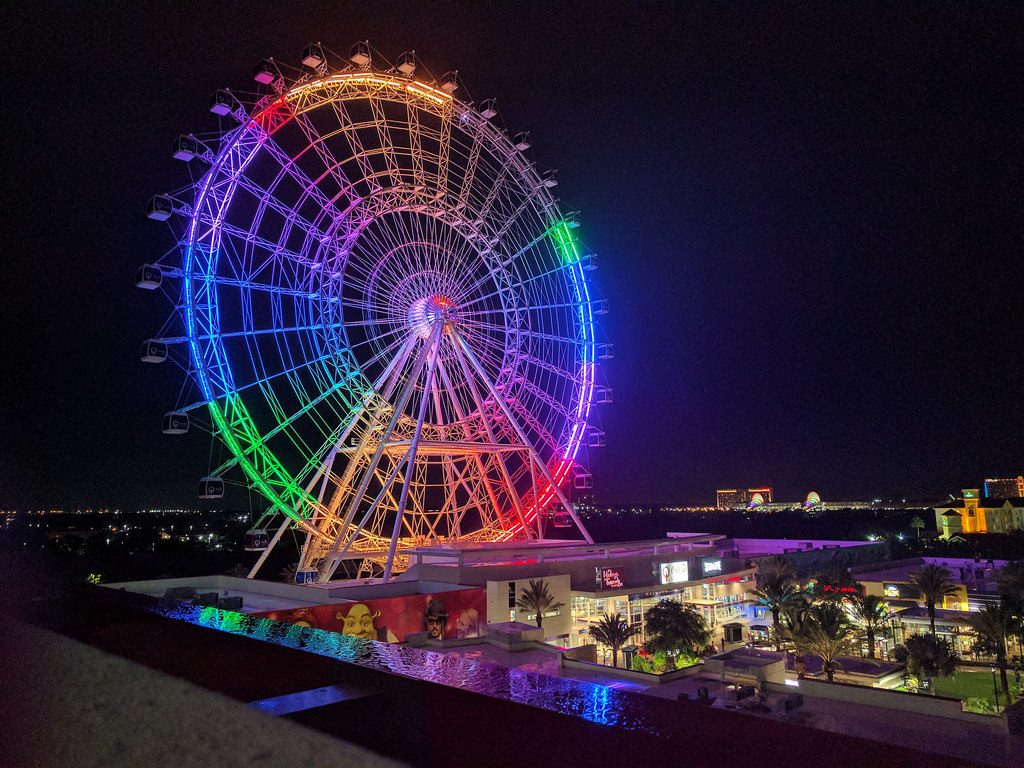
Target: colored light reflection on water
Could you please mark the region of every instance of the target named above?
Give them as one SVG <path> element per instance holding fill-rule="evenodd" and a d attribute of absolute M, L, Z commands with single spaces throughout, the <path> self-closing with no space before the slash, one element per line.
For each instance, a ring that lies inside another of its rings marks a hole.
<path fill-rule="evenodd" d="M 580 717 L 592 722 L 658 735 L 657 730 L 644 715 L 645 697 L 607 686 L 545 675 L 514 668 L 507 668 L 477 660 L 394 644 L 373 641 L 214 608 L 163 600 L 153 611 L 162 616 L 225 632 L 304 651 L 388 673 L 458 688 L 555 712 Z"/>

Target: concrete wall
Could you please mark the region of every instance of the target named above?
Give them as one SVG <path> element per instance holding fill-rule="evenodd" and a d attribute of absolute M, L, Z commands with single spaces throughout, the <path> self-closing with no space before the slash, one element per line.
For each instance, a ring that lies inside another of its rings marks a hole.
<path fill-rule="evenodd" d="M 649 685 L 655 685 L 669 682 L 701 673 L 703 667 L 699 663 L 684 669 L 677 669 L 661 674 L 646 673 L 624 668 L 615 668 L 591 662 L 584 661 L 568 658 L 564 652 L 560 658 L 560 667 L 567 669 L 582 670 L 639 682 Z"/>
<path fill-rule="evenodd" d="M 705 676 L 721 677 L 728 681 L 759 685 L 762 682 L 770 682 L 782 684 L 785 678 L 785 661 L 782 659 L 768 664 L 752 666 L 742 666 L 734 662 L 730 664 L 731 659 L 711 657 L 704 659 L 704 672 Z"/>
<path fill-rule="evenodd" d="M 555 638 L 569 635 L 572 623 L 571 606 L 571 580 L 568 574 L 540 577 L 546 583 L 556 603 L 564 603 L 557 616 L 543 617 L 543 632 L 545 638 Z M 488 623 L 500 623 L 512 620 L 512 610 L 509 606 L 509 585 L 513 583 L 517 599 L 524 588 L 528 586 L 530 578 L 523 578 L 512 581 L 486 581 L 487 599 L 487 615 Z M 526 623 L 535 623 L 535 621 L 516 611 L 516 620 Z"/>
<path fill-rule="evenodd" d="M 777 693 L 789 693 L 800 692 L 806 696 L 847 702 L 901 711 L 911 712 L 957 720 L 1005 732 L 1007 728 L 1007 718 L 964 712 L 960 700 L 840 683 L 833 683 L 805 678 L 788 684 L 766 683 L 768 690 Z"/>
<path fill-rule="evenodd" d="M 194 587 L 199 591 L 219 591 L 230 590 L 238 594 L 250 593 L 292 599 L 310 605 L 316 605 L 343 602 L 339 599 L 331 596 L 331 591 L 325 588 L 242 578 L 223 575 L 208 575 L 193 577 L 175 578 L 128 582 L 106 583 L 100 586 L 111 589 L 122 589 L 126 591 L 156 597 L 162 597 L 167 589 L 177 587 Z"/>

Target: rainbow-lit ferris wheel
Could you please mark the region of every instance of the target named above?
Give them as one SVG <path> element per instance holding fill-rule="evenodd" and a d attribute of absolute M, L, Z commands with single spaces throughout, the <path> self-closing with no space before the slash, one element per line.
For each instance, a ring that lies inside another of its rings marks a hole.
<path fill-rule="evenodd" d="M 264 495 L 270 508 L 250 534 L 247 546 L 264 551 L 251 576 L 290 525 L 306 534 L 299 567 L 299 580 L 329 581 L 344 561 L 359 563 L 358 574 L 391 577 L 405 568 L 411 547 L 450 542 L 491 542 L 550 537 L 550 528 L 574 528 L 591 541 L 568 498 L 569 489 L 590 488 L 585 451 L 603 445 L 604 435 L 594 424 L 592 405 L 611 401 L 610 391 L 598 383 L 597 361 L 611 357 L 611 346 L 598 340 L 594 318 L 607 310 L 586 280 L 597 261 L 578 242 L 576 215 L 562 211 L 553 195 L 555 174 L 539 171 L 527 158 L 528 134 L 509 135 L 496 125 L 495 103 L 458 100 L 456 75 L 417 77 L 423 69 L 413 52 L 385 65 L 367 43 L 359 43 L 346 59 L 310 44 L 298 69 L 268 59 L 253 75 L 263 93 L 218 90 L 210 107 L 227 129 L 178 139 L 174 154 L 197 173 L 193 184 L 151 200 L 148 215 L 175 228 L 176 247 L 138 272 L 139 287 L 165 290 L 176 309 L 160 334 L 144 343 L 142 360 L 179 362 L 193 391 L 164 416 L 164 431 L 175 435 L 205 425 L 226 446 L 228 459 L 200 481 L 200 496 L 222 497 L 226 478 L 236 477 Z"/>

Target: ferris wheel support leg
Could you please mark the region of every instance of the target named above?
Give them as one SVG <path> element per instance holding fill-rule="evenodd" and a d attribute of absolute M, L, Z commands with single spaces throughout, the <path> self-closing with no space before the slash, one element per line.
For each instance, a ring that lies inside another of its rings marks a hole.
<path fill-rule="evenodd" d="M 589 544 L 594 544 L 593 539 L 585 527 L 552 475 L 546 463 L 540 458 L 535 449 L 528 441 L 522 428 L 503 399 L 496 390 L 486 373 L 470 348 L 458 333 L 454 329 L 452 333 L 463 353 L 487 388 L 490 395 L 499 406 L 518 436 L 525 446 L 537 467 L 548 482 L 561 503 Z"/>
<path fill-rule="evenodd" d="M 286 515 L 281 525 L 250 571 L 247 577 L 249 579 L 254 579 L 257 573 L 279 541 L 292 521 L 292 519 Z"/>
<path fill-rule="evenodd" d="M 404 343 L 385 369 L 371 387 L 370 394 L 364 396 L 358 407 L 351 416 L 348 424 L 335 442 L 330 454 L 313 478 L 309 487 L 316 481 L 318 473 L 323 479 L 318 496 L 318 503 L 322 504 L 335 458 L 338 452 L 362 418 L 369 410 L 372 399 L 383 389 L 383 398 L 389 398 L 397 385 L 397 373 L 400 361 L 403 365 L 413 346 L 413 339 Z M 303 568 L 308 568 L 313 558 L 314 537 L 308 535 L 300 559 Z M 377 417 L 371 413 L 370 421 L 359 442 L 358 453 L 365 451 L 373 424 L 377 423 Z M 355 469 L 355 462 L 350 462 L 346 468 L 342 481 L 338 485 L 339 489 L 348 487 Z M 334 503 L 332 502 L 330 512 L 334 511 Z M 320 525 L 326 524 L 326 519 Z"/>
<path fill-rule="evenodd" d="M 480 474 L 482 484 L 496 514 L 501 508 L 496 494 L 490 481 L 483 461 L 479 455 L 474 455 L 473 460 Z M 450 393 L 456 415 L 460 420 L 465 421 L 468 416 L 455 396 L 455 390 L 442 360 L 438 359 L 438 372 L 442 382 Z M 508 494 L 517 511 L 518 516 L 522 517 L 523 504 L 510 478 L 503 458 L 499 454 L 498 459 Z M 463 361 L 455 355 L 471 388 L 471 395 L 474 386 Z M 484 421 L 486 432 L 490 441 L 495 442 L 494 436 L 491 431 L 489 425 Z M 483 421 L 483 411 L 478 393 L 474 397 L 481 415 Z"/>
<path fill-rule="evenodd" d="M 368 520 L 397 474 L 402 462 L 397 462 L 378 496 L 371 505 L 357 527 L 351 533 L 343 549 L 339 552 L 343 539 L 354 518 L 359 503 L 366 491 L 394 430 L 407 405 L 424 366 L 430 347 L 424 344 L 424 349 L 418 356 L 412 372 L 400 396 L 386 430 L 360 482 L 349 503 L 345 518 L 339 528 L 339 534 L 325 558 L 318 579 L 322 584 L 328 582 L 341 560 L 351 547 L 360 531 Z"/>
<path fill-rule="evenodd" d="M 418 411 L 416 427 L 411 440 L 406 460 L 406 468 L 385 564 L 383 579 L 385 583 L 390 581 L 397 544 L 401 533 L 401 526 L 407 502 L 424 421 L 430 399 L 437 367 L 441 337 L 444 327 L 442 323 L 437 325 L 432 344 L 424 388 Z"/>
<path fill-rule="evenodd" d="M 459 354 L 458 344 L 453 342 L 457 359 L 468 384 L 471 395 L 479 412 L 488 438 L 492 443 L 496 442 L 495 435 L 486 417 L 482 398 L 465 360 Z M 529 532 L 529 527 L 526 521 L 524 506 L 520 497 L 516 491 L 503 458 L 499 453 L 497 459 L 503 480 L 510 493 L 516 514 L 525 532 Z"/>

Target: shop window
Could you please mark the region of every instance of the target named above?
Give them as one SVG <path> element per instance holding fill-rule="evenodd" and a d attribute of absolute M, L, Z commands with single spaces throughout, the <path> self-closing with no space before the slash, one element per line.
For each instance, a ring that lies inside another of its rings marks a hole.
<path fill-rule="evenodd" d="M 513 581 L 508 583 L 508 606 L 510 609 L 514 609 L 516 605 L 516 583 Z"/>

